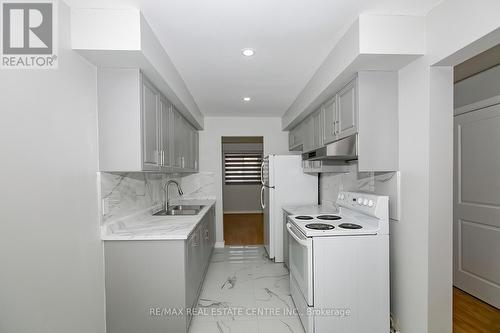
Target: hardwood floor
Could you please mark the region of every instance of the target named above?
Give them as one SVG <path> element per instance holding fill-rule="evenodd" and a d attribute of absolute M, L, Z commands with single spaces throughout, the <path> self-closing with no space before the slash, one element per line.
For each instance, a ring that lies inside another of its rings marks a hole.
<path fill-rule="evenodd" d="M 500 310 L 493 307 L 470 295 L 459 289 L 454 287 L 453 290 L 453 333 L 500 333 Z"/>
<path fill-rule="evenodd" d="M 224 214 L 224 240 L 226 245 L 259 245 L 263 244 L 263 213 L 257 213 L 255 214 Z"/>

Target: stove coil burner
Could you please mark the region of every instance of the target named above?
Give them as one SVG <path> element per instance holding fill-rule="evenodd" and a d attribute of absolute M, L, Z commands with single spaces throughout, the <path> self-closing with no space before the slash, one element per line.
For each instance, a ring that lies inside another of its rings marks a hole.
<path fill-rule="evenodd" d="M 356 224 L 350 223 L 343 223 L 339 225 L 340 228 L 347 229 L 360 229 L 363 227 L 361 226 Z"/>
<path fill-rule="evenodd" d="M 340 216 L 334 215 L 320 215 L 316 217 L 318 218 L 316 219 L 325 220 L 340 220 L 341 218 Z"/>
<path fill-rule="evenodd" d="M 308 224 L 307 223 L 306 228 L 310 229 L 319 230 L 330 230 L 334 229 L 334 226 L 326 224 L 320 223 L 311 223 L 313 224 Z"/>
<path fill-rule="evenodd" d="M 306 216 L 304 215 L 302 216 L 296 216 L 295 219 L 302 220 L 311 220 L 314 218 L 310 216 Z"/>

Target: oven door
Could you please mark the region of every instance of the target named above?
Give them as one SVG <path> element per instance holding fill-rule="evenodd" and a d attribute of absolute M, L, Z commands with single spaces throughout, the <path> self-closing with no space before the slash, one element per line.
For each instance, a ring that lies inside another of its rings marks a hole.
<path fill-rule="evenodd" d="M 295 280 L 302 295 L 309 306 L 313 306 L 313 269 L 312 246 L 312 238 L 307 238 L 294 226 L 290 223 L 287 223 L 287 227 L 289 240 L 289 262 L 290 274 Z"/>

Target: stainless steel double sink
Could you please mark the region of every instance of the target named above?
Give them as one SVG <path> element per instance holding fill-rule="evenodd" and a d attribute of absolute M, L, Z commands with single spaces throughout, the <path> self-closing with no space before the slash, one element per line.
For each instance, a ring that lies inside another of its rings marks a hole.
<path fill-rule="evenodd" d="M 202 205 L 175 205 L 170 207 L 169 206 L 168 210 L 164 209 L 153 214 L 155 216 L 174 216 L 185 215 L 183 216 L 190 215 L 196 215 L 206 206 Z"/>

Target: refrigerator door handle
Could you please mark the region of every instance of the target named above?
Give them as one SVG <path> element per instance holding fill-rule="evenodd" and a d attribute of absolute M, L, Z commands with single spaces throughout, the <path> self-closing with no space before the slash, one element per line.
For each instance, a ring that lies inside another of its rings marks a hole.
<path fill-rule="evenodd" d="M 262 185 L 260 196 L 260 201 L 262 209 L 265 209 L 264 196 L 265 187 L 263 186 Z"/>
<path fill-rule="evenodd" d="M 260 173 L 261 183 L 263 185 L 265 185 L 263 171 L 264 167 L 264 163 L 266 162 L 262 162 L 261 165 Z"/>

